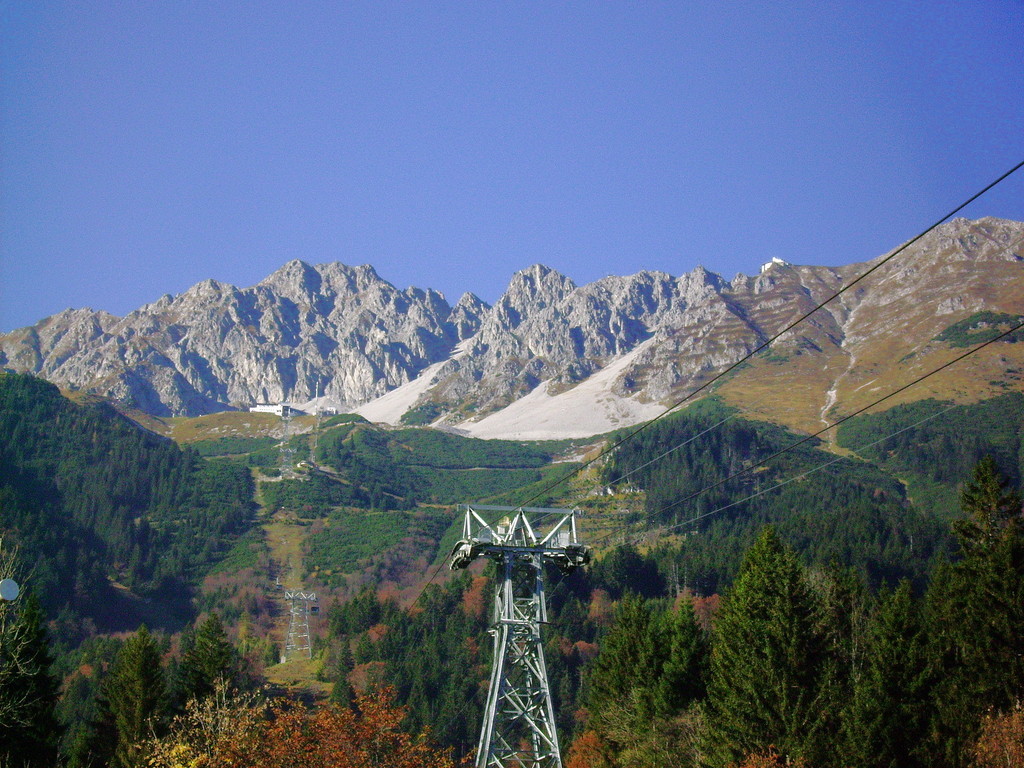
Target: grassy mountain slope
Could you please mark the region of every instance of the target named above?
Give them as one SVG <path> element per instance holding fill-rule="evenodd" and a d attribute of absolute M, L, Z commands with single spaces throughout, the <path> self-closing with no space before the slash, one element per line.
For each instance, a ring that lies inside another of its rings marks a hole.
<path fill-rule="evenodd" d="M 871 584 L 907 577 L 921 580 L 936 556 L 950 547 L 945 522 L 913 508 L 902 483 L 885 469 L 870 463 L 826 452 L 818 441 L 807 442 L 759 467 L 764 460 L 800 442 L 801 437 L 775 425 L 745 419 L 713 400 L 706 400 L 676 416 L 655 425 L 623 447 L 605 469 L 605 480 L 614 487 L 639 489 L 645 492 L 645 512 L 635 516 L 634 527 L 672 551 L 664 559 L 676 563 L 687 585 L 704 594 L 716 591 L 731 579 L 741 555 L 763 525 L 772 523 L 810 563 L 834 563 L 857 568 Z"/>

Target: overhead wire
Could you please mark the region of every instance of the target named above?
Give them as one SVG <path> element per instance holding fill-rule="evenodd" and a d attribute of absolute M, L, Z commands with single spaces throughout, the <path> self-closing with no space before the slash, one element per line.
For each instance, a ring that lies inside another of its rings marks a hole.
<path fill-rule="evenodd" d="M 609 484 L 617 483 L 658 462 L 701 437 L 713 431 L 739 416 L 739 411 L 734 411 L 709 427 L 696 434 L 691 436 L 682 442 L 671 447 L 667 450 L 638 466 L 634 467 L 612 479 Z M 1024 237 L 1021 237 L 1009 245 L 1002 246 L 1003 252 L 1012 252 L 1024 242 Z M 601 542 L 609 536 L 597 539 Z M 722 482 L 727 482 L 732 478 L 727 478 Z M 1006 333 L 1013 333 L 1012 329 Z M 667 510 L 660 510 L 659 514 Z M 830 428 L 826 427 L 822 432 Z M 703 490 L 710 490 L 710 487 Z M 756 404 L 752 407 L 756 408 Z M 704 491 L 700 491 L 698 495 Z"/>
<path fill-rule="evenodd" d="M 836 455 L 831 459 L 809 470 L 804 471 L 766 488 L 760 490 L 742 499 L 737 500 L 691 518 L 686 521 L 657 529 L 660 533 L 691 525 L 706 518 L 740 505 L 785 486 L 803 479 L 847 458 L 841 455 Z M 950 411 L 961 406 L 954 403 L 913 423 L 869 443 L 851 449 L 853 453 L 857 454 L 917 427 Z M 678 503 L 673 503 L 656 511 L 652 517 L 659 515 L 674 508 Z"/>
<path fill-rule="evenodd" d="M 798 317 L 751 351 L 672 404 L 652 419 L 637 426 L 593 458 L 585 462 L 566 475 L 554 481 L 537 492 L 522 504 L 526 506 L 541 498 L 597 462 L 605 458 L 624 444 L 665 418 L 682 405 L 736 369 L 837 298 L 845 293 L 920 240 L 937 227 L 955 215 L 1024 166 L 1024 160 L 1022 160 L 925 229 L 889 254 L 813 308 Z"/>
<path fill-rule="evenodd" d="M 618 483 L 644 469 L 662 460 L 673 453 L 685 447 L 699 438 L 716 430 L 730 421 L 736 418 L 736 411 L 721 419 L 721 420 L 688 438 L 688 439 L 678 444 L 673 446 L 664 452 L 646 462 L 623 473 L 611 479 L 608 484 Z"/>
<path fill-rule="evenodd" d="M 697 439 L 723 426 L 727 423 L 738 418 L 741 414 L 738 409 L 733 411 L 717 422 L 688 438 L 682 442 L 673 446 L 644 463 L 618 475 L 607 481 L 607 485 L 616 484 L 663 459 L 693 442 Z M 1012 252 L 1024 242 L 1024 236 L 1009 245 L 1001 247 L 1005 252 Z M 763 397 L 761 399 L 748 406 L 747 410 L 755 410 L 767 399 Z M 977 229 L 973 223 L 969 226 L 973 230 Z M 987 236 L 982 230 L 980 233 Z"/>
<path fill-rule="evenodd" d="M 665 418 L 681 406 L 765 349 L 794 328 L 885 265 L 912 245 L 1023 167 L 1024 161 L 1021 161 L 954 208 L 941 218 L 883 258 L 810 310 L 801 315 L 745 355 L 669 406 L 654 418 L 637 426 L 593 457 L 531 495 L 521 506 L 527 507 L 597 462 L 606 458 L 620 447 Z M 701 436 L 721 426 L 736 417 L 734 413 L 640 467 L 632 469 L 633 473 L 665 457 Z M 789 450 L 794 449 L 863 411 L 861 409 L 780 451 L 764 460 L 769 461 Z M 447 561 L 445 556 L 410 605 L 415 605 L 434 581 Z M 870 406 L 877 404 L 965 357 L 967 353 L 883 398 Z M 750 467 L 696 493 L 700 495 L 762 465 Z M 692 495 L 676 503 L 685 503 L 696 496 Z"/>
<path fill-rule="evenodd" d="M 1024 166 L 1021 161 L 927 228 L 882 259 L 860 275 L 725 369 L 675 402 L 654 418 L 638 426 L 594 457 L 532 495 L 521 506 L 526 507 L 613 452 L 627 442 L 666 417 L 682 405 L 753 357 L 838 297 L 865 279 L 933 230 Z M 771 455 L 757 464 L 736 472 L 722 480 L 657 511 L 659 515 L 731 480 L 753 471 L 789 451 L 793 450 L 848 420 L 893 397 L 1024 327 L 1023 321 L 1012 328 L 958 356 L 909 383 Z M 841 455 L 831 460 L 742 499 L 720 507 L 679 524 L 660 529 L 664 531 L 689 525 L 809 476 L 841 460 Z M 718 428 L 735 417 L 734 413 L 655 458 L 621 476 L 620 480 L 664 458 L 700 437 Z M 856 449 L 862 451 L 929 421 L 955 408 L 955 404 L 884 437 Z M 437 567 L 409 606 L 417 604 L 449 559 L 447 555 L 442 558 Z M 459 714 L 477 697 L 475 692 L 463 702 Z M 608 534 L 601 541 L 615 534 Z"/>
<path fill-rule="evenodd" d="M 895 396 L 936 374 L 950 367 L 990 345 L 995 343 L 1024 327 L 1024 320 L 984 342 L 983 342 L 904 385 L 818 430 L 775 452 L 758 462 L 733 473 L 722 479 L 688 495 L 668 506 L 657 511 L 659 514 L 692 500 L 707 492 L 754 471 L 764 466 L 776 458 L 797 448 L 815 439 L 824 433 L 836 427 Z M 614 534 L 609 534 L 597 541 L 605 540 Z"/>
<path fill-rule="evenodd" d="M 981 343 L 882 397 L 829 424 L 811 435 L 806 436 L 760 461 L 690 495 L 656 511 L 653 516 L 660 515 L 736 478 L 750 473 L 782 455 L 814 439 L 832 429 L 971 356 L 981 350 L 1024 328 L 1024 320 L 988 340 Z M 691 525 L 812 475 L 844 459 L 841 455 L 828 461 L 747 496 L 677 524 L 658 529 L 664 532 Z M 853 449 L 855 453 L 865 450 L 930 421 L 960 406 L 954 403 L 913 423 L 871 442 Z M 675 447 L 628 473 L 644 468 L 686 445 L 698 437 L 715 429 L 734 416 L 729 416 Z M 448 560 L 446 555 L 410 605 L 416 605 Z M 477 697 L 475 692 L 464 701 L 459 714 Z M 613 536 L 613 532 L 596 541 L 603 541 Z"/>

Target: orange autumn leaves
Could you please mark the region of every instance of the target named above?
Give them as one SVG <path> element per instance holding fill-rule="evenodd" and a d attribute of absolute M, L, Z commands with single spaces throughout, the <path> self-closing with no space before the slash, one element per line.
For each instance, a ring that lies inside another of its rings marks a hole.
<path fill-rule="evenodd" d="M 187 712 L 175 720 L 169 735 L 150 743 L 147 764 L 151 768 L 457 768 L 448 751 L 440 751 L 428 745 L 423 737 L 413 737 L 399 729 L 405 710 L 392 704 L 393 692 L 385 689 L 360 696 L 354 710 L 332 704 L 309 708 L 298 702 L 278 699 L 261 706 L 250 700 L 226 697 L 222 691 L 203 701 L 191 703 Z"/>

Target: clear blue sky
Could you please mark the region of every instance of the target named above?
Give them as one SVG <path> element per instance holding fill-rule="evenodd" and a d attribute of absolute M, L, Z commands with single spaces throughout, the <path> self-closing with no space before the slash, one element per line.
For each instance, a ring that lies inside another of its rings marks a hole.
<path fill-rule="evenodd" d="M 540 261 L 580 282 L 653 268 L 679 275 L 700 264 L 730 277 L 777 256 L 796 263 L 837 264 L 872 258 L 909 237 L 1024 157 L 1024 4 L 1019 0 L 840 2 L 339 2 L 33 2 L 2 2 L 0 100 L 0 332 L 23 326 L 68 307 L 89 306 L 119 314 L 208 278 L 250 286 L 290 259 L 370 264 L 396 286 L 436 287 L 453 303 L 467 289 L 494 302 L 514 271 Z M 1024 170 L 968 213 L 1024 219 Z"/>

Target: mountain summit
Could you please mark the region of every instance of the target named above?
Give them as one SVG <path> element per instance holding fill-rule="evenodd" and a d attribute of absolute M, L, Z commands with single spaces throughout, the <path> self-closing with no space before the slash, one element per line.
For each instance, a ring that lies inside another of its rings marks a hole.
<path fill-rule="evenodd" d="M 311 265 L 296 259 L 248 289 L 207 280 L 176 296 L 168 295 L 121 318 L 87 309 L 67 310 L 0 337 L 0 366 L 122 401 L 155 415 L 195 415 L 267 402 L 319 403 L 360 412 L 373 420 L 432 422 L 481 436 L 542 437 L 591 434 L 647 419 L 740 359 L 871 267 L 871 262 L 835 268 L 772 262 L 756 276 L 738 275 L 730 281 L 701 267 L 679 277 L 647 271 L 628 276 L 611 276 L 583 286 L 540 263 L 516 273 L 494 307 L 467 293 L 453 308 L 436 290 L 396 289 L 369 266 Z M 1024 314 L 1024 223 L 989 218 L 976 221 L 958 219 L 941 226 L 785 336 L 719 385 L 717 392 L 728 401 L 800 428 L 818 428 L 834 408 L 845 410 L 894 383 L 927 371 L 929 361 L 949 359 L 949 342 L 936 341 L 945 330 L 982 312 L 989 323 Z M 1017 346 L 1004 344 L 973 357 L 969 382 L 952 375 L 921 388 L 908 398 L 936 395 L 972 400 L 1020 384 Z"/>

